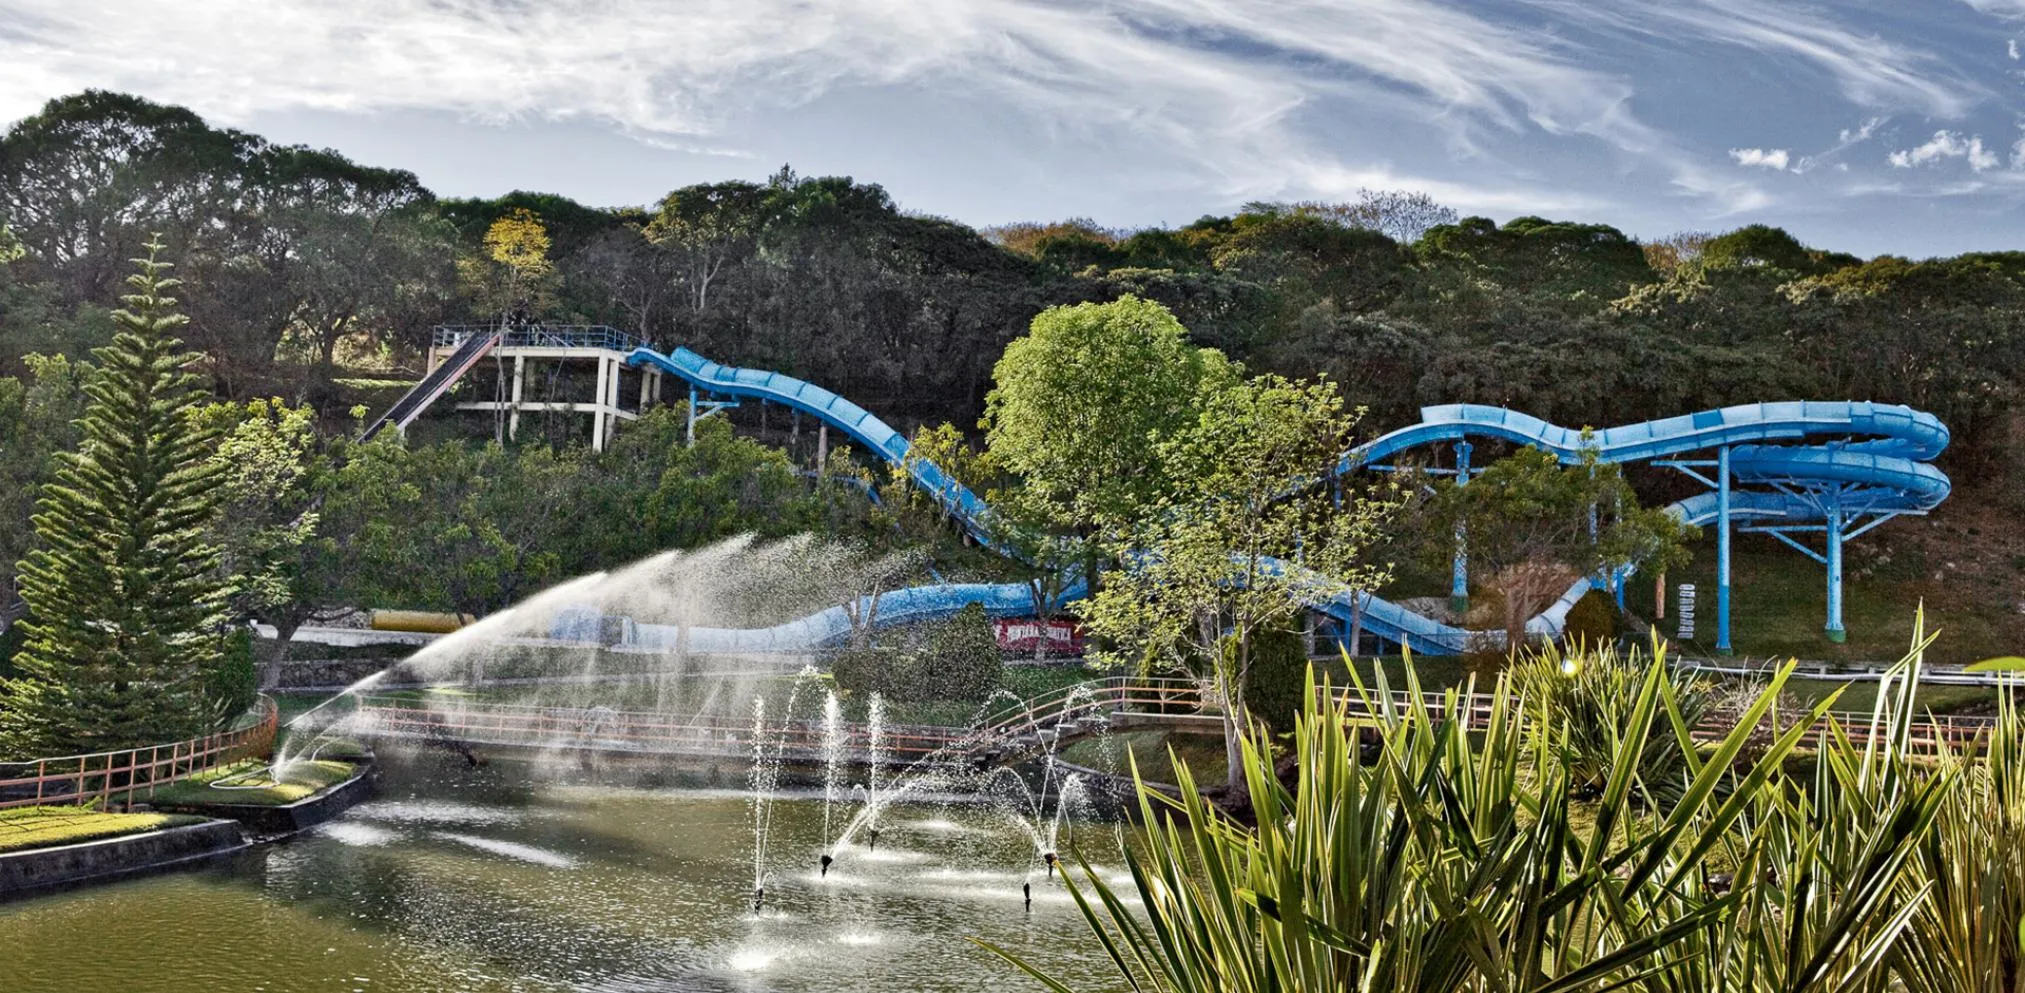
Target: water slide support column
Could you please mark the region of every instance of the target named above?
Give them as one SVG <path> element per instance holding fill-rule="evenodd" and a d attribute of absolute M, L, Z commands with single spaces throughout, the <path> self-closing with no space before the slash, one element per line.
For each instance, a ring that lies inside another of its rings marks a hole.
<path fill-rule="evenodd" d="M 1718 490 L 1717 633 L 1716 652 L 1725 656 L 1733 654 L 1730 629 L 1731 577 L 1731 541 L 1732 537 L 1730 500 L 1731 468 L 1731 451 L 1727 445 L 1719 449 L 1718 466 Z"/>
<path fill-rule="evenodd" d="M 1827 509 L 1826 523 L 1827 619 L 1825 633 L 1829 642 L 1842 643 L 1847 639 L 1843 623 L 1842 596 L 1843 562 L 1842 548 L 1844 519 L 1838 493 L 1833 497 Z"/>
<path fill-rule="evenodd" d="M 1468 610 L 1468 579 L 1466 541 L 1467 534 L 1465 526 L 1458 524 L 1455 534 L 1455 551 L 1452 567 L 1452 580 L 1450 598 L 1450 610 L 1459 618 Z M 1455 450 L 1457 460 L 1456 479 L 1458 487 L 1468 483 L 1472 446 L 1468 441 L 1456 443 Z"/>
<path fill-rule="evenodd" d="M 508 421 L 508 437 L 512 440 L 516 440 L 524 394 L 525 355 L 516 355 L 514 360 L 511 390 L 511 410 Z"/>
<path fill-rule="evenodd" d="M 605 445 L 606 420 L 604 410 L 606 400 L 612 389 L 609 376 L 609 364 L 601 355 L 597 360 L 597 375 L 594 399 L 591 409 L 593 420 L 592 447 L 595 452 L 603 452 Z"/>
<path fill-rule="evenodd" d="M 692 384 L 688 391 L 687 417 L 686 428 L 686 446 L 693 448 L 695 441 L 695 426 L 697 419 L 698 392 Z"/>

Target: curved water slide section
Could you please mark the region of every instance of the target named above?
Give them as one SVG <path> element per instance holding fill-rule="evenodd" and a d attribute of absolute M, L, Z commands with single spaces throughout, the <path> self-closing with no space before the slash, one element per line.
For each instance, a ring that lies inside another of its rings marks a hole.
<path fill-rule="evenodd" d="M 625 361 L 630 366 L 656 368 L 679 377 L 698 390 L 718 396 L 757 399 L 809 414 L 841 431 L 887 463 L 904 468 L 923 490 L 933 497 L 981 543 L 991 545 L 984 523 L 990 511 L 984 501 L 933 464 L 921 459 L 908 460 L 910 446 L 905 436 L 866 410 L 827 389 L 780 373 L 725 366 L 680 346 L 667 354 L 643 347 L 633 350 Z"/>
<path fill-rule="evenodd" d="M 1599 461 L 1617 463 L 1666 459 L 1728 447 L 1734 481 L 1768 488 L 1730 491 L 1730 517 L 1787 524 L 1822 522 L 1832 492 L 1837 506 L 1861 507 L 1865 513 L 1920 513 L 1934 508 L 1950 494 L 1949 477 L 1924 461 L 1938 455 L 1949 443 L 1949 431 L 1937 417 L 1903 406 L 1861 401 L 1791 401 L 1740 405 L 1584 433 L 1506 408 L 1466 403 L 1423 407 L 1421 422 L 1395 430 L 1344 455 L 1336 470 L 1341 474 L 1377 465 L 1400 453 L 1439 444 L 1489 438 L 1538 447 L 1573 465 L 1592 452 Z M 1354 602 L 1345 597 L 1324 610 L 1347 625 L 1355 612 L 1362 612 L 1364 625 L 1390 640 L 1395 630 L 1419 652 L 1435 654 L 1464 651 L 1474 641 L 1498 639 L 1434 620 L 1367 594 Z M 1554 635 L 1562 631 L 1567 613 L 1595 584 L 1589 578 L 1577 579 L 1557 602 L 1527 624 L 1529 633 Z M 1700 526 L 1720 519 L 1719 495 L 1711 490 L 1672 504 L 1667 508 L 1684 522 Z"/>
<path fill-rule="evenodd" d="M 1868 402 L 1795 401 L 1741 405 L 1585 433 L 1505 408 L 1460 403 L 1423 408 L 1421 420 L 1347 452 L 1337 467 L 1339 474 L 1372 467 L 1406 451 L 1481 437 L 1543 448 L 1567 463 L 1578 463 L 1590 452 L 1604 462 L 1652 461 L 1728 447 L 1734 481 L 1766 488 L 1730 491 L 1730 517 L 1798 523 L 1823 520 L 1826 493 L 1870 513 L 1924 512 L 1946 499 L 1950 484 L 1944 473 L 1925 462 L 1946 448 L 1950 433 L 1936 417 L 1906 407 Z M 779 373 L 725 366 L 682 347 L 665 354 L 641 347 L 627 356 L 629 366 L 660 368 L 712 396 L 758 399 L 816 416 L 892 465 L 901 467 L 977 540 L 990 545 L 989 506 L 930 462 L 910 458 L 907 438 L 871 413 L 826 389 Z M 945 617 L 973 602 L 997 618 L 1031 613 L 1031 595 L 1024 584 L 936 584 L 882 594 L 875 610 L 867 597 L 854 610 L 876 627 Z M 1365 592 L 1341 596 L 1318 609 L 1341 622 L 1426 654 L 1455 654 L 1496 635 L 1467 631 Z M 790 652 L 836 644 L 850 636 L 852 611 L 839 607 L 765 630 L 690 629 L 686 647 L 693 651 Z M 1593 584 L 1585 578 L 1527 626 L 1535 633 L 1558 634 L 1569 609 Z M 1718 519 L 1718 496 L 1704 492 L 1669 507 L 1680 518 L 1697 526 Z M 676 629 L 628 623 L 626 640 L 645 646 L 677 647 Z M 1080 583 L 1061 597 L 1064 603 L 1084 595 Z"/>

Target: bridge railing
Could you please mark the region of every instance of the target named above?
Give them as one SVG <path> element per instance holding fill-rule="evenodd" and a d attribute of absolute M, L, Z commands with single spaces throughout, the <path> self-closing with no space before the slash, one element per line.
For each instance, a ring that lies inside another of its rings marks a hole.
<path fill-rule="evenodd" d="M 418 737 L 484 741 L 493 738 L 558 744 L 588 744 L 642 751 L 676 751 L 698 754 L 751 755 L 756 731 L 751 720 L 705 715 L 677 717 L 660 712 L 565 708 L 507 704 L 434 705 L 395 699 L 368 697 L 361 700 L 357 714 L 363 729 Z M 929 754 L 965 740 L 969 732 L 953 728 L 896 724 L 883 727 L 881 748 L 892 757 L 909 759 Z M 817 753 L 828 745 L 828 734 L 820 720 L 798 720 L 767 726 L 758 733 L 765 747 L 800 756 Z M 850 722 L 839 726 L 838 746 L 859 753 L 871 747 L 870 726 Z"/>
<path fill-rule="evenodd" d="M 743 756 L 753 753 L 755 730 L 749 719 L 703 715 L 679 717 L 657 712 L 567 708 L 509 704 L 430 704 L 390 698 L 362 698 L 359 713 L 366 730 L 445 740 L 598 747 L 640 751 Z M 1188 679 L 1111 677 L 1059 689 L 989 714 L 973 728 L 895 724 L 882 728 L 881 749 L 894 761 L 910 761 L 951 749 L 989 749 L 1087 718 L 1132 714 L 1219 714 L 1223 707 L 1200 683 Z M 1461 719 L 1470 730 L 1486 727 L 1498 703 L 1495 692 L 1471 688 L 1424 693 L 1333 690 L 1354 719 L 1377 720 L 1389 706 L 1394 712 L 1418 711 L 1435 720 Z M 1935 716 L 1913 722 L 1910 738 L 1913 751 L 1930 755 L 1944 743 L 1953 748 L 1971 746 L 1993 726 L 1991 718 Z M 819 719 L 769 725 L 759 733 L 765 748 L 804 759 L 821 755 L 831 736 Z M 855 758 L 871 748 L 871 728 L 865 724 L 843 723 L 834 743 Z M 1699 740 L 1718 740 L 1732 731 L 1737 714 L 1711 713 L 1692 733 Z M 1872 733 L 1868 714 L 1834 713 L 1828 716 L 1843 735 L 1861 739 Z M 1833 732 L 1826 720 L 1803 735 L 1802 747 L 1819 747 Z"/>
<path fill-rule="evenodd" d="M 61 806 L 111 802 L 115 797 L 129 803 L 142 793 L 152 799 L 156 787 L 249 758 L 263 758 L 271 754 L 278 727 L 278 711 L 272 699 L 262 696 L 250 724 L 183 741 L 88 754 L 41 758 L 0 764 L 0 809 L 36 806 Z"/>

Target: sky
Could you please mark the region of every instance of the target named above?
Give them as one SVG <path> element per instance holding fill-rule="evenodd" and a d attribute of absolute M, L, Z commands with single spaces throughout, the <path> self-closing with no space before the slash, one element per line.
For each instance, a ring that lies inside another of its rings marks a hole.
<path fill-rule="evenodd" d="M 1181 224 L 1255 200 L 1349 199 L 1361 188 L 1422 190 L 1464 213 L 1613 223 L 1638 237 L 1776 223 L 1819 248 L 1919 257 L 2025 246 L 2025 0 L 1450 0 L 177 0 L 0 0 L 0 122 L 33 114 L 47 99 L 91 87 L 133 92 L 281 142 L 333 148 L 365 164 L 410 169 L 442 196 L 492 196 L 519 189 L 559 193 L 596 206 L 646 205 L 677 186 L 733 178 L 762 179 L 787 163 L 804 175 L 846 175 L 883 185 L 905 209 L 981 225 L 1082 216 L 1118 228 Z"/>

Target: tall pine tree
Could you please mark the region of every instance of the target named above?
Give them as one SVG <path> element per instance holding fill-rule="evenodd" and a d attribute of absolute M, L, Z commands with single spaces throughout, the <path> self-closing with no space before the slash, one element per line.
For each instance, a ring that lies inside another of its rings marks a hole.
<path fill-rule="evenodd" d="M 99 369 L 90 383 L 79 451 L 61 454 L 55 478 L 45 487 L 34 523 L 42 544 L 19 567 L 21 591 L 30 608 L 25 647 L 15 660 L 19 676 L 0 684 L 0 742 L 15 755 L 82 753 L 178 740 L 200 733 L 212 723 L 205 699 L 205 678 L 220 662 L 226 588 L 218 574 L 219 550 L 205 540 L 206 528 L 215 515 L 222 467 L 210 460 L 217 439 L 195 417 L 204 395 L 175 329 L 186 322 L 167 293 L 179 283 L 168 277 L 158 238 L 137 263 L 111 345 L 94 350 Z"/>

